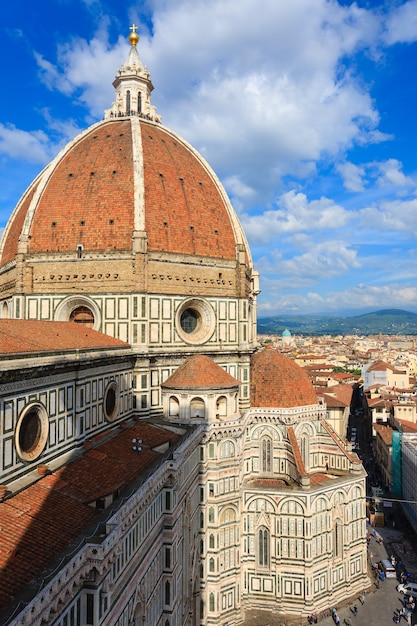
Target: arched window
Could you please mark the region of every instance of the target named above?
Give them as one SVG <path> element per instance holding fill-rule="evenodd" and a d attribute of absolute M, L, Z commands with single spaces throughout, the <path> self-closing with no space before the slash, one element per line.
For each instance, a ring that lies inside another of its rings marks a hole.
<path fill-rule="evenodd" d="M 333 552 L 335 558 L 343 558 L 343 527 L 342 520 L 337 519 L 335 523 L 334 530 L 334 541 Z"/>
<path fill-rule="evenodd" d="M 209 522 L 212 523 L 214 522 L 214 508 L 212 507 L 210 507 L 209 512 Z"/>
<path fill-rule="evenodd" d="M 137 111 L 140 115 L 142 111 L 142 96 L 141 92 L 138 92 L 137 97 Z"/>
<path fill-rule="evenodd" d="M 131 106 L 131 96 L 130 91 L 129 89 L 126 93 L 126 114 L 128 115 L 130 114 Z"/>
<path fill-rule="evenodd" d="M 214 572 L 215 571 L 215 567 L 214 558 L 210 558 L 209 563 L 209 570 L 210 572 Z"/>
<path fill-rule="evenodd" d="M 225 418 L 227 415 L 227 400 L 225 396 L 222 396 L 217 399 L 216 404 L 216 415 L 220 418 Z"/>
<path fill-rule="evenodd" d="M 204 401 L 200 398 L 193 398 L 191 402 L 191 412 L 190 414 L 191 418 L 204 418 L 205 416 L 205 405 Z"/>
<path fill-rule="evenodd" d="M 220 458 L 229 458 L 234 457 L 235 453 L 235 448 L 233 442 L 229 440 L 225 440 L 221 445 L 219 454 Z"/>
<path fill-rule="evenodd" d="M 70 315 L 69 320 L 79 324 L 81 324 L 90 328 L 94 328 L 94 315 L 92 311 L 88 307 L 84 306 L 79 306 L 72 311 Z"/>
<path fill-rule="evenodd" d="M 269 530 L 263 527 L 258 529 L 258 565 L 266 567 L 269 565 Z"/>
<path fill-rule="evenodd" d="M 209 597 L 209 610 L 210 612 L 214 612 L 215 610 L 215 598 L 214 593 L 211 593 Z"/>
<path fill-rule="evenodd" d="M 272 443 L 270 437 L 264 437 L 261 441 L 261 472 L 268 473 L 272 472 Z"/>
<path fill-rule="evenodd" d="M 178 417 L 179 415 L 179 403 L 178 399 L 174 396 L 169 397 L 169 416 L 172 417 Z"/>
<path fill-rule="evenodd" d="M 210 534 L 209 541 L 209 547 L 212 549 L 214 549 L 215 545 L 214 535 L 212 534 Z"/>

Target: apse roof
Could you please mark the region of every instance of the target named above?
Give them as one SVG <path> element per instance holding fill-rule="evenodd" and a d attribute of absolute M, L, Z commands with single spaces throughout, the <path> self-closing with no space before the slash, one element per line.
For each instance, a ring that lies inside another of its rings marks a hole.
<path fill-rule="evenodd" d="M 275 349 L 271 348 L 265 348 L 253 354 L 251 360 L 251 407 L 287 408 L 314 405 L 318 403 L 317 396 L 306 372 L 292 360 Z"/>
<path fill-rule="evenodd" d="M 179 389 L 188 389 L 231 388 L 236 387 L 241 383 L 229 374 L 209 357 L 204 355 L 193 355 L 186 360 L 161 386 L 164 388 Z"/>

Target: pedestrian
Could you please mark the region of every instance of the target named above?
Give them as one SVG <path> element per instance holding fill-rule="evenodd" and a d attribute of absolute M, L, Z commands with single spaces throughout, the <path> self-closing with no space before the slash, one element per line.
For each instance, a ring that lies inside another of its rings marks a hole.
<path fill-rule="evenodd" d="M 358 607 L 355 605 L 354 604 L 352 611 L 354 616 L 356 617 L 358 613 Z"/>
<path fill-rule="evenodd" d="M 359 597 L 359 601 L 360 601 L 363 606 L 365 601 L 365 596 L 363 592 Z"/>

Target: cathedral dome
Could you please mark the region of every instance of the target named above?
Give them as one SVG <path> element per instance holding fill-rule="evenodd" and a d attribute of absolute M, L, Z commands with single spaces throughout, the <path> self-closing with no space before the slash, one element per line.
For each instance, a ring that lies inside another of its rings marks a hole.
<path fill-rule="evenodd" d="M 70 142 L 30 185 L 16 206 L 5 229 L 0 247 L 0 317 L 77 322 L 152 351 L 205 346 L 208 352 L 234 348 L 247 349 L 255 342 L 256 314 L 256 296 L 259 292 L 258 274 L 254 269 L 246 237 L 225 190 L 214 172 L 201 155 L 183 139 L 163 125 L 150 97 L 153 87 L 149 73 L 140 60 L 137 49 L 139 37 L 134 30 L 129 39 L 130 48 L 126 61 L 117 71 L 114 82 L 115 100 L 101 121 L 91 126 Z"/>
<path fill-rule="evenodd" d="M 11 264 L 21 252 L 27 256 L 64 254 L 82 257 L 144 251 L 234 261 L 239 257 L 251 266 L 250 254 L 245 236 L 226 193 L 215 174 L 200 154 L 175 133 L 162 126 L 160 119 L 149 99 L 153 88 L 148 71 L 142 65 L 136 47 L 139 38 L 135 33 L 130 36 L 131 47 L 126 61 L 118 71 L 114 83 L 116 99 L 102 121 L 92 126 L 69 143 L 32 183 L 19 201 L 6 227 L 2 242 L 0 265 Z"/>
<path fill-rule="evenodd" d="M 306 372 L 292 360 L 274 349 L 266 348 L 255 353 L 251 360 L 251 407 L 287 408 L 318 405 L 317 396 Z"/>
<path fill-rule="evenodd" d="M 177 135 L 156 122 L 135 117 L 105 119 L 93 126 L 69 143 L 53 162 L 31 184 L 14 211 L 5 232 L 1 255 L 1 266 L 12 261 L 20 251 L 33 255 L 53 253 L 111 254 L 133 250 L 136 233 L 146 238 L 148 252 L 160 252 L 235 260 L 239 246 L 243 246 L 248 260 L 249 253 L 242 230 L 224 191 L 217 178 L 202 157 Z"/>

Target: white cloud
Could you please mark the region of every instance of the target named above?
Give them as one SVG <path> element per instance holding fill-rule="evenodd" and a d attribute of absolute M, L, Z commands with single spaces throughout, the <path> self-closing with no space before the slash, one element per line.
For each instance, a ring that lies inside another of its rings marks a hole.
<path fill-rule="evenodd" d="M 379 116 L 367 88 L 352 73 L 343 68 L 343 59 L 359 50 L 374 46 L 380 36 L 381 18 L 375 12 L 324 0 L 263 1 L 261 11 L 257 0 L 242 0 L 238 3 L 221 0 L 180 0 L 154 3 L 152 39 L 146 32 L 140 33 L 139 54 L 149 67 L 155 87 L 153 100 L 167 125 L 176 130 L 202 152 L 222 178 L 235 181 L 233 192 L 238 205 L 247 206 L 257 197 L 259 203 L 268 200 L 284 175 L 304 176 L 314 171 L 316 162 L 325 156 L 336 156 L 354 144 L 385 140 L 385 136 L 377 131 Z M 75 97 L 88 108 L 90 115 L 99 118 L 114 98 L 111 84 L 116 70 L 127 55 L 127 40 L 121 37 L 115 46 L 109 44 L 106 31 L 107 24 L 104 20 L 100 30 L 89 42 L 78 38 L 59 47 L 56 65 L 37 55 L 43 79 L 48 86 Z"/>
<path fill-rule="evenodd" d="M 6 155 L 13 159 L 22 159 L 22 155 L 26 162 L 44 164 L 53 156 L 51 153 L 50 139 L 45 132 L 40 130 L 31 132 L 24 131 L 11 125 L 0 124 L 0 154 Z"/>
<path fill-rule="evenodd" d="M 394 8 L 388 16 L 386 23 L 385 41 L 390 45 L 397 43 L 409 43 L 417 41 L 417 0 L 411 0 L 399 6 Z"/>
<path fill-rule="evenodd" d="M 292 287 L 295 288 L 294 278 L 298 279 L 303 285 L 315 283 L 319 280 L 331 278 L 348 272 L 355 268 L 360 268 L 362 264 L 358 261 L 356 250 L 350 248 L 342 241 L 331 241 L 317 245 L 311 240 L 309 250 L 301 254 L 296 254 L 290 259 L 283 258 L 280 253 L 261 258 L 257 264 L 262 274 L 273 274 L 282 277 L 281 280 L 291 279 Z"/>
<path fill-rule="evenodd" d="M 399 233 L 404 232 L 413 237 L 417 229 L 417 198 L 403 200 L 397 199 L 381 202 L 376 206 L 368 207 L 361 210 L 358 214 L 360 221 L 360 227 L 370 229 L 374 229 L 377 238 L 379 232 L 386 230 L 392 233 L 392 237 L 398 237 Z"/>
<path fill-rule="evenodd" d="M 411 178 L 404 175 L 402 171 L 402 163 L 396 159 L 392 158 L 382 162 L 376 163 L 374 164 L 378 171 L 378 183 L 382 186 L 391 186 L 400 187 L 411 186 L 415 188 L 417 187 L 417 182 Z"/>
<path fill-rule="evenodd" d="M 305 231 L 332 230 L 340 228 L 347 224 L 351 216 L 344 208 L 327 198 L 323 197 L 318 200 L 308 200 L 306 194 L 290 191 L 280 196 L 277 204 L 279 209 L 266 211 L 262 214 L 250 216 L 244 214 L 241 218 L 245 231 L 252 242 L 260 242 L 265 243 L 270 242 L 280 235 Z"/>
<path fill-rule="evenodd" d="M 75 96 L 82 105 L 86 106 L 91 116 L 95 118 L 101 119 L 105 108 L 109 108 L 114 97 L 114 91 L 111 87 L 116 71 L 127 55 L 128 45 L 125 38 L 120 37 L 116 45 L 109 45 L 106 29 L 101 29 L 90 42 L 80 38 L 73 38 L 70 42 L 59 45 L 57 53 L 57 61 L 55 65 L 35 52 L 35 57 L 39 67 L 41 79 L 49 89 L 55 89 L 68 96 Z"/>
<path fill-rule="evenodd" d="M 338 165 L 336 169 L 342 177 L 345 188 L 351 191 L 355 192 L 359 192 L 364 190 L 364 183 L 365 169 L 362 167 L 349 162 L 345 162 Z"/>
<path fill-rule="evenodd" d="M 399 308 L 414 311 L 417 307 L 417 287 L 411 285 L 407 286 L 397 285 L 374 286 L 360 285 L 347 289 L 330 292 L 324 295 L 313 291 L 305 294 L 292 293 L 280 296 L 279 289 L 274 289 L 273 281 L 267 281 L 268 299 L 261 301 L 258 313 L 259 317 L 276 314 L 306 314 L 319 312 L 323 314 L 337 314 L 340 310 L 353 311 L 368 309 Z M 273 297 L 269 297 L 273 293 Z"/>

